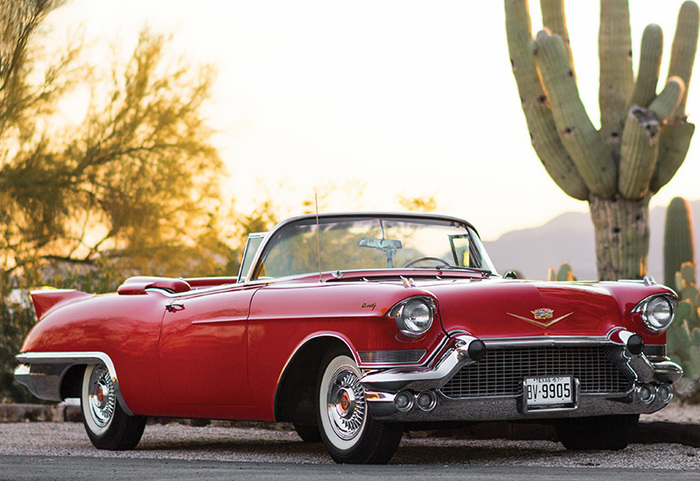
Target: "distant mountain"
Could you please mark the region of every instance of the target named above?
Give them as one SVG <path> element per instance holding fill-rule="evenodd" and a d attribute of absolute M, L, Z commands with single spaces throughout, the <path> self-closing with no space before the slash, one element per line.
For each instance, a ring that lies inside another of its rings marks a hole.
<path fill-rule="evenodd" d="M 499 272 L 503 273 L 511 269 L 520 271 L 528 279 L 546 279 L 550 267 L 558 268 L 562 263 L 567 262 L 572 266 L 572 270 L 579 280 L 588 280 L 597 279 L 593 225 L 588 213 L 569 212 L 560 215 L 539 227 L 518 230 L 505 233 L 497 240 L 484 243 Z M 650 210 L 650 226 L 651 230 L 649 260 L 649 273 L 659 282 L 663 282 L 663 235 L 665 219 L 665 207 L 655 207 Z M 694 236 L 698 243 L 700 239 L 700 200 L 689 202 L 694 221 Z M 700 246 L 696 246 L 696 256 Z"/>

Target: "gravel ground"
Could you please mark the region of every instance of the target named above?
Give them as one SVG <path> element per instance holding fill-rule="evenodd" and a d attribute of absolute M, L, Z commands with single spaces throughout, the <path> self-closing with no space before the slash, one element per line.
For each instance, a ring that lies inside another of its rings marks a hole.
<path fill-rule="evenodd" d="M 148 425 L 141 442 L 136 450 L 125 452 L 99 451 L 92 447 L 81 424 L 77 423 L 12 423 L 0 424 L 0 454 L 11 455 L 77 456 L 208 460 L 241 462 L 333 464 L 322 445 L 302 443 L 294 432 L 254 428 L 239 428 L 221 427 L 215 424 L 203 427 L 188 426 L 176 423 Z M 539 466 L 664 469 L 681 470 L 700 470 L 700 449 L 676 444 L 633 444 L 621 452 L 568 452 L 558 443 L 547 441 L 464 440 L 410 436 L 406 436 L 391 464 L 425 464 L 487 466 Z M 698 423 L 700 419 L 700 406 L 684 407 L 671 406 L 659 413 L 642 417 L 642 421 L 669 421 L 683 423 Z"/>

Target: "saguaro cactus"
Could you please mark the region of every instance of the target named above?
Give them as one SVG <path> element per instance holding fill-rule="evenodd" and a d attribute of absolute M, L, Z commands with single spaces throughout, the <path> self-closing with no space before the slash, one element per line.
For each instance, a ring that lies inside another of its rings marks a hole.
<path fill-rule="evenodd" d="M 695 259 L 692 216 L 688 202 L 684 199 L 680 197 L 675 197 L 671 201 L 666 211 L 663 252 L 664 256 L 664 284 L 673 288 L 675 280 L 676 272 L 680 271 L 682 265 L 687 262 L 694 263 Z"/>
<path fill-rule="evenodd" d="M 573 198 L 588 202 L 595 229 L 598 274 L 601 279 L 638 278 L 646 275 L 649 238 L 648 209 L 650 198 L 673 177 L 685 158 L 694 129 L 684 113 L 688 86 L 697 46 L 699 15 L 697 4 L 687 0 L 680 9 L 666 86 L 656 94 L 662 51 L 662 31 L 658 25 L 648 25 L 643 34 L 637 81 L 633 75 L 628 0 L 601 0 L 601 19 L 599 35 L 600 77 L 599 97 L 602 126 L 597 130 L 587 115 L 579 96 L 566 25 L 563 0 L 540 0 L 545 28 L 532 38 L 527 0 L 505 0 L 507 38 L 512 66 L 534 149 L 551 177 L 564 192 Z"/>
<path fill-rule="evenodd" d="M 694 380 L 700 379 L 700 322 L 699 311 L 700 293 L 695 284 L 695 269 L 692 263 L 683 263 L 680 270 L 675 276 L 675 287 L 681 299 L 672 324 L 667 331 L 667 351 L 670 357 L 683 367 L 685 377 Z"/>

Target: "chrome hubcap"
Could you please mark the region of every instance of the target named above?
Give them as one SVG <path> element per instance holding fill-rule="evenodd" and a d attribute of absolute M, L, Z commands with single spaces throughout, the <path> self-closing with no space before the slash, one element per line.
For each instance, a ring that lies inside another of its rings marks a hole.
<path fill-rule="evenodd" d="M 346 366 L 342 366 L 335 372 L 327 394 L 327 400 L 328 414 L 332 428 L 336 435 L 344 440 L 349 440 L 355 437 L 361 430 L 365 416 L 366 406 L 364 392 L 354 371 Z"/>
<path fill-rule="evenodd" d="M 111 376 L 108 371 L 104 366 L 96 366 L 93 370 L 90 376 L 88 395 L 89 412 L 96 425 L 101 428 L 107 426 L 111 420 L 114 412 L 116 401 L 115 389 Z"/>

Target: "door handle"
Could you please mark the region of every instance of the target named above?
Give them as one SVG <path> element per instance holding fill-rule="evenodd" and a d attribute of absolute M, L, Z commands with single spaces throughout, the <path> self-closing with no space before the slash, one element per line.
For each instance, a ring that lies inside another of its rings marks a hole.
<path fill-rule="evenodd" d="M 172 303 L 167 305 L 166 306 L 166 310 L 169 312 L 184 310 L 185 306 L 181 303 Z"/>

